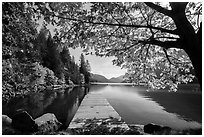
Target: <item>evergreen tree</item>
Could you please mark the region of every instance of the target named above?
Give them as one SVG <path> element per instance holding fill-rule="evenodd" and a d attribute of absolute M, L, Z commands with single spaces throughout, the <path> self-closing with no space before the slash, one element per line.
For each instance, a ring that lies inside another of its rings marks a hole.
<path fill-rule="evenodd" d="M 58 46 L 54 41 L 49 30 L 48 30 L 44 27 L 43 27 L 40 32 L 39 37 L 38 35 L 37 42 L 38 44 L 36 48 L 40 51 L 41 58 L 42 64 L 43 66 L 47 67 L 53 71 L 58 78 L 62 80 L 64 79 L 63 66 L 62 59 L 61 61 L 60 54 L 58 48 Z"/>
<path fill-rule="evenodd" d="M 86 65 L 85 58 L 83 54 L 83 52 L 80 57 L 80 73 L 84 74 L 86 70 Z"/>
<path fill-rule="evenodd" d="M 88 84 L 89 82 L 90 72 L 89 74 L 90 69 L 90 65 L 88 61 L 89 60 L 85 61 L 85 56 L 84 58 L 83 52 L 80 57 L 80 73 L 84 75 L 85 83 Z"/>
<path fill-rule="evenodd" d="M 66 83 L 70 84 L 69 83 L 70 78 L 71 74 L 71 70 L 72 72 L 71 68 L 72 70 L 71 65 L 71 58 L 70 53 L 68 48 L 64 47 L 63 48 L 62 52 L 60 52 L 60 57 L 63 64 L 63 70 L 65 71 L 63 71 L 65 78 Z"/>
<path fill-rule="evenodd" d="M 68 48 L 64 47 L 63 48 L 62 52 L 60 52 L 60 54 L 61 60 L 65 67 L 68 69 L 70 68 L 71 58 L 70 53 Z"/>
<path fill-rule="evenodd" d="M 90 78 L 91 74 L 90 75 L 91 68 L 90 64 L 88 60 L 86 60 L 86 75 L 85 79 L 86 83 L 89 83 L 90 82 Z"/>

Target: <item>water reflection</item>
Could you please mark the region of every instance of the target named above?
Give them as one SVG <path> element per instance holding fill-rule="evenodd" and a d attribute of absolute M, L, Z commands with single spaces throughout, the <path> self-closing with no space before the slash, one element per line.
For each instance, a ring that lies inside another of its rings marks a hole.
<path fill-rule="evenodd" d="M 69 124 L 71 120 L 76 112 L 79 106 L 85 95 L 89 92 L 88 88 L 82 87 L 76 87 L 72 89 L 69 88 L 65 90 L 52 91 L 48 91 L 41 93 L 31 93 L 24 98 L 15 98 L 7 104 L 3 104 L 2 107 L 2 112 L 12 118 L 12 116 L 15 110 L 19 109 L 23 109 L 27 111 L 34 118 L 36 118 L 46 113 L 54 113 L 58 120 L 63 124 L 64 128 L 66 128 Z"/>
<path fill-rule="evenodd" d="M 160 92 L 143 92 L 143 95 L 147 97 L 145 98 L 150 98 L 155 102 L 156 102 L 164 107 L 164 110 L 171 113 L 179 114 L 179 117 L 181 117 L 187 121 L 197 121 L 200 123 L 202 123 L 202 96 L 201 94 L 187 93 L 183 93 L 175 92 L 177 93 L 167 92 L 164 93 Z"/>
<path fill-rule="evenodd" d="M 147 124 L 152 122 L 158 124 L 168 126 L 176 129 L 197 128 L 201 128 L 202 110 L 202 106 L 201 108 L 202 102 L 202 94 L 187 93 L 183 92 L 183 93 L 177 92 L 179 93 L 159 92 L 146 92 L 146 88 L 142 87 L 120 86 L 111 86 L 109 85 L 102 88 L 100 84 L 100 92 L 103 92 L 103 95 L 107 98 L 109 102 L 126 122 L 130 124 Z M 90 92 L 94 92 L 98 87 L 94 86 L 90 88 Z"/>

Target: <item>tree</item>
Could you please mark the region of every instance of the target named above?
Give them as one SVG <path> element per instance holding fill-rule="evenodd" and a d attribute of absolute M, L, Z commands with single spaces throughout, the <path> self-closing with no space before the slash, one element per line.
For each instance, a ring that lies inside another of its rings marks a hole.
<path fill-rule="evenodd" d="M 84 48 L 88 48 L 92 47 L 96 50 L 96 54 L 102 56 L 115 56 L 118 58 L 113 62 L 116 64 L 128 68 L 128 77 L 137 82 L 143 80 L 151 86 L 157 88 L 169 86 L 171 89 L 175 90 L 178 84 L 190 82 L 194 77 L 189 72 L 193 67 L 201 88 L 202 88 L 202 26 L 201 20 L 202 8 L 202 3 L 172 2 L 168 5 L 162 5 L 162 3 L 153 3 L 149 2 L 141 3 L 140 2 L 134 3 L 102 3 L 96 2 L 94 3 L 49 3 L 49 9 L 43 11 L 43 15 L 47 17 L 47 22 L 53 22 L 55 19 L 55 24 L 61 27 L 58 37 L 65 43 L 74 47 L 78 45 Z"/>
<path fill-rule="evenodd" d="M 61 52 L 60 53 L 60 57 L 63 64 L 63 67 L 66 84 L 67 83 L 71 82 L 70 81 L 71 72 L 73 68 L 71 68 L 71 58 L 70 53 L 68 48 L 64 46 Z"/>
<path fill-rule="evenodd" d="M 91 72 L 91 68 L 90 64 L 88 60 L 86 60 L 86 68 L 89 73 Z"/>
<path fill-rule="evenodd" d="M 50 31 L 48 29 L 44 28 L 41 29 L 36 41 L 38 41 L 35 43 L 37 43 L 35 47 L 39 52 L 39 56 L 41 56 L 41 59 L 42 65 L 52 70 L 59 79 L 64 79 L 63 68 L 63 61 L 62 63 L 60 52 L 58 47 L 59 47 L 58 43 L 55 42 L 51 35 Z"/>
<path fill-rule="evenodd" d="M 66 68 L 70 68 L 71 57 L 70 54 L 69 49 L 67 47 L 63 47 L 62 51 L 60 52 L 60 56 L 63 63 Z"/>
<path fill-rule="evenodd" d="M 84 53 L 81 53 L 80 60 L 80 68 L 79 68 L 81 73 L 83 74 L 86 70 L 86 65 L 84 64 L 86 64 L 84 55 L 82 54 Z"/>
<path fill-rule="evenodd" d="M 85 62 L 85 58 L 83 54 L 83 52 L 80 57 L 80 65 L 79 69 L 80 73 L 84 75 L 84 79 L 86 84 L 88 84 L 90 80 L 89 81 L 90 75 L 90 65 L 87 59 Z"/>
<path fill-rule="evenodd" d="M 36 25 L 37 25 L 32 19 L 33 11 L 32 11 L 30 3 L 14 3 L 3 2 L 2 5 L 2 51 L 3 59 L 9 59 L 13 57 L 18 57 L 19 54 L 24 54 L 23 56 L 27 59 L 28 55 L 35 51 L 34 49 L 33 51 L 33 45 L 31 44 L 35 39 L 37 35 Z"/>
<path fill-rule="evenodd" d="M 74 55 L 73 57 L 72 55 L 71 66 L 71 72 L 70 70 L 71 74 L 70 77 L 72 81 L 76 84 L 80 84 L 82 80 L 81 81 L 82 76 L 81 78 L 79 67 L 78 64 L 75 63 Z"/>
<path fill-rule="evenodd" d="M 3 100 L 8 101 L 10 98 L 27 93 L 28 91 L 33 92 L 31 83 L 34 76 L 30 75 L 34 72 L 33 68 L 34 68 L 33 64 L 36 60 L 35 55 L 38 52 L 34 48 L 33 44 L 37 35 L 36 24 L 32 19 L 33 11 L 31 7 L 31 3 L 16 3 L 12 2 L 8 3 L 3 1 L 2 6 L 2 94 Z"/>
<path fill-rule="evenodd" d="M 86 78 L 85 80 L 88 84 L 90 81 L 91 74 L 90 71 L 91 73 L 91 68 L 90 64 L 88 60 L 86 60 L 86 65 L 85 63 L 86 67 L 86 75 L 85 79 Z"/>

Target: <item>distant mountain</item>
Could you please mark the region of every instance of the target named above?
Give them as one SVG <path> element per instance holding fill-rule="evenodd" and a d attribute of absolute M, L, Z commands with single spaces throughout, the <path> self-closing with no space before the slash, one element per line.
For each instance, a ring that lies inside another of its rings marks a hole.
<path fill-rule="evenodd" d="M 92 74 L 91 72 L 91 80 L 89 81 L 94 82 L 109 83 L 121 83 L 125 81 L 123 79 L 124 75 L 118 76 L 120 77 L 115 77 L 108 79 L 104 76 L 97 74 Z"/>
<path fill-rule="evenodd" d="M 121 83 L 125 80 L 123 80 L 124 75 L 122 75 L 118 77 L 114 77 L 108 80 L 112 83 Z"/>
<path fill-rule="evenodd" d="M 111 82 L 105 77 L 101 75 L 97 74 L 92 74 L 91 72 L 91 80 L 89 81 L 93 82 L 97 82 L 108 83 Z"/>

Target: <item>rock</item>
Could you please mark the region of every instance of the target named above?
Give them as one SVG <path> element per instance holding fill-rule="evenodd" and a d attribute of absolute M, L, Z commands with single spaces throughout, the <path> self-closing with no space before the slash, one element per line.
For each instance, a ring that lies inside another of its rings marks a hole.
<path fill-rule="evenodd" d="M 11 124 L 13 128 L 17 129 L 23 132 L 34 132 L 38 130 L 37 124 L 35 124 L 35 121 L 33 119 L 26 111 L 20 110 L 21 111 L 17 111 L 16 115 L 15 113 L 14 116 L 12 118 L 12 124 Z"/>
<path fill-rule="evenodd" d="M 151 123 L 144 126 L 144 131 L 145 133 L 154 134 L 170 134 L 171 130 L 171 128 L 166 126 L 163 127 L 163 126 L 158 125 Z"/>
<path fill-rule="evenodd" d="M 2 124 L 3 128 L 5 126 L 11 126 L 12 120 L 11 118 L 6 115 L 2 115 Z"/>
<path fill-rule="evenodd" d="M 158 125 L 150 123 L 150 124 L 145 125 L 144 128 L 144 132 L 147 133 L 152 134 L 161 130 L 162 127 Z"/>
<path fill-rule="evenodd" d="M 2 115 L 2 134 L 5 135 L 10 135 L 15 134 L 15 129 L 13 129 L 11 125 L 12 121 L 13 120 L 6 115 Z"/>
<path fill-rule="evenodd" d="M 38 134 L 46 134 L 50 132 L 54 132 L 58 130 L 62 125 L 57 119 L 54 114 L 50 113 L 46 113 L 48 114 L 45 114 L 40 117 L 36 119 L 35 118 L 35 122 L 38 126 L 39 131 Z"/>

